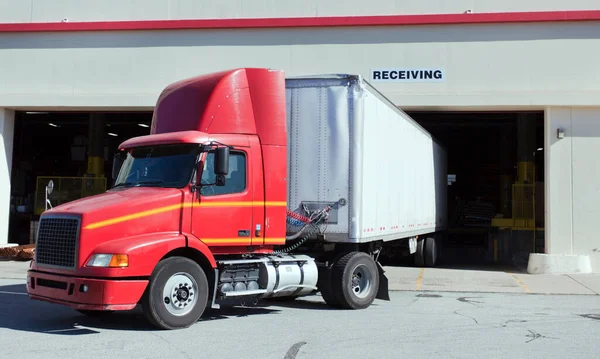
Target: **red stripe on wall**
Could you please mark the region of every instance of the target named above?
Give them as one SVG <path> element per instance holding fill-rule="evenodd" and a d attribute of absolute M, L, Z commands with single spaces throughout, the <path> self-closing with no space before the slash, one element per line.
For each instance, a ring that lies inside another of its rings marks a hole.
<path fill-rule="evenodd" d="M 549 22 L 561 22 L 600 21 L 600 10 L 584 10 L 582 11 L 521 12 L 458 14 L 404 15 L 374 16 L 330 17 L 263 18 L 241 19 L 214 19 L 125 21 L 33 23 L 0 23 L 0 32 L 42 32 L 101 31 L 165 30 L 204 29 L 238 29 L 261 28 L 309 28 L 313 27 L 376 26 L 429 25 L 475 24 L 506 23 Z"/>

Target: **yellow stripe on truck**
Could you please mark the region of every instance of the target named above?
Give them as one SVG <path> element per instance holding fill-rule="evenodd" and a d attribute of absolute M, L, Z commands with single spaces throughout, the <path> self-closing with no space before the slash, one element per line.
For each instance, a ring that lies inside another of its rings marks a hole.
<path fill-rule="evenodd" d="M 222 201 L 220 202 L 208 202 L 179 204 L 166 206 L 154 209 L 139 212 L 92 223 L 86 226 L 85 229 L 95 229 L 111 225 L 145 217 L 162 213 L 175 210 L 179 210 L 183 208 L 196 207 L 217 207 L 221 208 L 228 207 L 263 206 L 274 207 L 286 206 L 288 204 L 284 201 L 240 201 L 228 202 Z"/>
<path fill-rule="evenodd" d="M 208 202 L 194 203 L 192 207 L 235 207 L 258 206 L 267 206 L 272 207 L 281 206 L 285 206 L 288 204 L 285 202 L 277 202 L 269 201 L 265 202 L 261 201 L 241 201 L 237 202 Z"/>
<path fill-rule="evenodd" d="M 199 239 L 203 242 L 208 245 L 227 244 L 250 244 L 251 241 L 257 241 L 259 242 L 263 240 L 260 238 L 205 238 L 203 239 Z M 284 244 L 286 240 L 285 238 L 264 238 L 264 244 Z"/>
<path fill-rule="evenodd" d="M 205 239 L 201 239 L 201 241 L 208 245 L 221 244 L 249 244 L 253 240 L 250 238 L 203 238 Z"/>
<path fill-rule="evenodd" d="M 128 221 L 141 218 L 174 210 L 179 210 L 182 208 L 181 204 L 177 204 L 144 211 L 139 212 L 128 215 L 118 217 L 89 224 L 85 229 L 94 229 L 111 225 Z"/>
<path fill-rule="evenodd" d="M 286 238 L 265 238 L 264 240 L 264 244 L 283 244 L 286 242 Z"/>

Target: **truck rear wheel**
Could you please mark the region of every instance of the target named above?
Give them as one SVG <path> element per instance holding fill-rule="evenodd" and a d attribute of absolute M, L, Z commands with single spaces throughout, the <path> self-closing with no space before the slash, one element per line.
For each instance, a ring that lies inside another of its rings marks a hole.
<path fill-rule="evenodd" d="M 152 274 L 148 288 L 142 300 L 142 306 L 145 316 L 153 325 L 162 329 L 176 329 L 189 327 L 199 320 L 207 306 L 209 287 L 206 275 L 202 269 L 196 262 L 184 257 L 170 257 L 159 262 Z"/>
<path fill-rule="evenodd" d="M 318 282 L 317 286 L 319 290 L 324 301 L 330 306 L 335 307 L 339 307 L 339 303 L 336 298 L 332 290 L 331 273 L 331 269 L 327 267 L 318 267 Z"/>
<path fill-rule="evenodd" d="M 375 299 L 378 291 L 379 283 L 379 274 L 377 266 L 374 260 L 368 254 L 361 252 L 350 252 L 339 259 L 332 267 L 330 284 L 332 291 L 337 303 L 343 308 L 350 309 L 363 309 L 369 307 Z"/>

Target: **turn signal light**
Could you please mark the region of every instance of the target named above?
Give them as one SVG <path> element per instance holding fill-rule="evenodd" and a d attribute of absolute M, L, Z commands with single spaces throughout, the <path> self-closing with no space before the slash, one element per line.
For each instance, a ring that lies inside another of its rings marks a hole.
<path fill-rule="evenodd" d="M 127 267 L 128 265 L 128 256 L 124 254 L 116 254 L 114 255 L 113 255 L 111 260 L 109 264 L 109 267 Z"/>

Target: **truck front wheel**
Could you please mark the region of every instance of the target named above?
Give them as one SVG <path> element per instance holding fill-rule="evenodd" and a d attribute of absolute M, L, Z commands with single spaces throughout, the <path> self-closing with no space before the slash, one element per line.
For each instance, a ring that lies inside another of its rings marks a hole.
<path fill-rule="evenodd" d="M 371 305 L 375 299 L 378 291 L 379 283 L 379 274 L 377 266 L 374 260 L 368 254 L 361 252 L 352 252 L 343 256 L 335 263 L 331 269 L 331 276 L 330 283 L 333 294 L 339 306 L 348 309 L 364 309 Z"/>
<path fill-rule="evenodd" d="M 153 325 L 162 329 L 176 329 L 189 327 L 199 320 L 207 306 L 209 287 L 206 275 L 202 269 L 196 262 L 184 257 L 170 257 L 159 262 L 152 274 L 147 290 L 142 300 L 142 306 L 145 316 Z"/>

